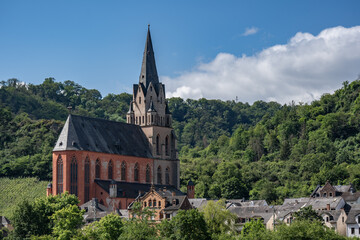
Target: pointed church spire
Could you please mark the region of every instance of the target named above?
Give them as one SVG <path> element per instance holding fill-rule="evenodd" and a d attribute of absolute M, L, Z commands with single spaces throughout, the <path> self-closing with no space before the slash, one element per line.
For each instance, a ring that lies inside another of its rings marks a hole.
<path fill-rule="evenodd" d="M 152 82 L 156 89 L 158 83 L 159 83 L 157 71 L 155 61 L 154 53 L 151 39 L 150 30 L 150 25 L 148 25 L 148 29 L 147 36 L 143 58 L 140 76 L 139 81 L 139 83 L 142 83 L 145 88 L 146 89 L 147 89 L 150 83 L 151 82 Z"/>

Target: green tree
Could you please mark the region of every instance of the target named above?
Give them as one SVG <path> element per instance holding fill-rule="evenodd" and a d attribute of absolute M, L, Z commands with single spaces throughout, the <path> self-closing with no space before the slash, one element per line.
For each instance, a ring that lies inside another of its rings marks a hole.
<path fill-rule="evenodd" d="M 208 230 L 213 239 L 218 239 L 222 235 L 230 235 L 235 234 L 234 224 L 237 217 L 228 210 L 226 208 L 224 199 L 215 202 L 213 201 L 208 201 L 206 205 L 202 211 L 204 215 L 204 218 L 208 228 Z"/>
<path fill-rule="evenodd" d="M 313 211 L 312 206 L 307 206 L 309 207 L 304 207 L 299 210 L 299 211 L 294 213 L 294 219 L 297 221 L 305 221 L 303 220 L 312 221 L 318 221 L 322 222 L 323 220 L 321 216 L 314 210 Z"/>
<path fill-rule="evenodd" d="M 206 222 L 202 213 L 195 209 L 189 210 L 180 210 L 175 217 L 174 217 L 167 223 L 163 223 L 159 225 L 160 233 L 160 237 L 164 239 L 179 240 L 190 240 L 195 239 L 199 240 L 206 239 L 211 239 L 207 231 L 207 227 Z"/>
<path fill-rule="evenodd" d="M 266 232 L 265 226 L 264 225 L 263 220 L 259 219 L 260 220 L 252 220 L 249 222 L 245 223 L 245 224 L 242 229 L 241 234 L 241 239 L 265 239 L 263 238 Z"/>
<path fill-rule="evenodd" d="M 83 221 L 83 215 L 85 211 L 84 210 L 80 210 L 78 206 L 76 205 L 67 205 L 67 206 L 61 209 L 56 211 L 51 217 L 54 223 L 53 232 L 53 236 L 60 240 L 68 240 L 72 238 L 74 236 L 78 235 L 78 230 L 81 225 L 82 225 Z"/>
<path fill-rule="evenodd" d="M 120 235 L 122 234 L 123 230 L 123 222 L 120 216 L 113 214 L 109 214 L 102 218 L 98 221 L 92 223 L 84 228 L 83 231 L 84 236 L 88 239 L 95 240 L 99 239 L 100 240 L 117 240 Z"/>
<path fill-rule="evenodd" d="M 72 206 L 76 207 L 79 202 L 78 198 L 65 192 L 64 194 L 40 198 L 35 200 L 35 202 L 31 203 L 24 201 L 18 205 L 13 214 L 14 236 L 21 238 L 26 238 L 35 235 L 35 236 L 48 235 L 52 233 L 55 219 L 51 217 L 58 211 Z"/>
<path fill-rule="evenodd" d="M 274 239 L 291 240 L 295 239 L 304 240 L 337 240 L 348 239 L 344 237 L 337 234 L 333 230 L 326 227 L 319 221 L 301 220 L 303 221 L 295 221 L 289 226 L 282 224 L 278 226 L 276 231 L 271 234 L 272 236 L 267 239 Z M 267 238 L 262 238 L 265 239 Z"/>

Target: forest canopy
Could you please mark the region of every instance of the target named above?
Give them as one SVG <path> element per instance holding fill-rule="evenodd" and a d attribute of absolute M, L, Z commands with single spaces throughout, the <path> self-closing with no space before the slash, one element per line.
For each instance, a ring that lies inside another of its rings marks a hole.
<path fill-rule="evenodd" d="M 287 197 L 308 196 L 317 184 L 323 184 L 328 180 L 333 184 L 344 184 L 353 183 L 356 188 L 360 190 L 360 162 L 359 158 L 360 128 L 360 79 L 350 83 L 344 82 L 343 87 L 332 94 L 325 94 L 310 104 L 292 103 L 281 105 L 275 102 L 256 101 L 252 104 L 232 101 L 208 100 L 203 98 L 198 100 L 175 98 L 167 99 L 169 108 L 173 115 L 173 126 L 177 135 L 179 155 L 181 162 L 181 176 L 182 190 L 190 179 L 195 182 L 196 197 L 221 198 L 240 198 L 265 199 L 270 202 L 280 202 Z M 69 112 L 70 105 L 74 114 L 125 122 L 125 118 L 132 95 L 125 93 L 102 96 L 98 90 L 85 88 L 72 81 L 57 82 L 54 78 L 46 78 L 41 85 L 27 84 L 15 79 L 0 82 L 0 177 L 22 177 L 29 176 L 51 180 L 51 151 Z"/>

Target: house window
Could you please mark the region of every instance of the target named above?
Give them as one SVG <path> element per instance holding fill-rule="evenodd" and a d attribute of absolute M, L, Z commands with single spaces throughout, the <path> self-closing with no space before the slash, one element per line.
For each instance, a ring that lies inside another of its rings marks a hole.
<path fill-rule="evenodd" d="M 145 201 L 144 203 L 144 207 L 147 207 L 147 203 Z"/>
<path fill-rule="evenodd" d="M 108 166 L 108 179 L 113 179 L 113 167 L 112 160 L 110 160 Z"/>
<path fill-rule="evenodd" d="M 143 124 L 145 123 L 144 116 L 142 116 L 142 120 Z"/>
<path fill-rule="evenodd" d="M 149 200 L 149 207 L 152 207 L 152 202 L 153 201 Z"/>
<path fill-rule="evenodd" d="M 150 91 L 152 91 L 152 86 L 150 86 Z"/>
<path fill-rule="evenodd" d="M 71 186 L 70 190 L 70 194 L 78 195 L 77 186 L 78 171 L 76 170 L 78 169 L 77 162 L 75 156 L 72 159 L 70 169 L 70 186 Z"/>
<path fill-rule="evenodd" d="M 141 104 L 141 97 L 139 97 L 139 104 Z"/>
<path fill-rule="evenodd" d="M 126 179 L 126 163 L 124 162 L 122 162 L 121 167 L 121 180 L 125 181 Z"/>
<path fill-rule="evenodd" d="M 166 156 L 169 156 L 169 138 L 170 137 L 166 136 L 165 141 L 165 152 Z"/>
<path fill-rule="evenodd" d="M 161 136 L 157 135 L 156 140 L 156 154 L 159 155 L 160 155 L 160 137 Z"/>
<path fill-rule="evenodd" d="M 149 164 L 147 164 L 146 169 L 146 182 L 149 183 L 150 181 L 150 168 Z"/>
<path fill-rule="evenodd" d="M 342 217 L 342 221 L 344 224 L 344 217 Z"/>
<path fill-rule="evenodd" d="M 165 171 L 165 184 L 168 185 L 170 184 L 170 170 L 168 166 Z"/>
<path fill-rule="evenodd" d="M 90 192 L 89 188 L 90 178 L 90 162 L 88 157 L 87 156 L 85 160 L 84 175 L 84 202 L 88 202 L 90 199 Z"/>
<path fill-rule="evenodd" d="M 355 228 L 351 228 L 351 234 L 355 234 Z"/>
<path fill-rule="evenodd" d="M 61 194 L 63 191 L 63 162 L 60 154 L 57 161 L 57 194 Z"/>
<path fill-rule="evenodd" d="M 158 207 L 161 207 L 161 201 L 158 202 Z"/>
<path fill-rule="evenodd" d="M 358 223 L 360 223 L 360 216 L 358 216 L 357 219 L 358 219 Z"/>
<path fill-rule="evenodd" d="M 100 160 L 98 159 L 96 160 L 95 171 L 95 178 L 100 178 L 100 174 L 101 170 Z"/>
<path fill-rule="evenodd" d="M 156 207 L 156 200 L 153 200 L 153 207 Z"/>
<path fill-rule="evenodd" d="M 158 184 L 162 184 L 162 177 L 161 166 L 159 166 L 157 170 L 157 182 Z"/>
<path fill-rule="evenodd" d="M 327 197 L 327 194 L 325 193 L 323 193 L 323 197 Z"/>
<path fill-rule="evenodd" d="M 139 181 L 139 170 L 138 163 L 136 163 L 134 169 L 134 181 Z"/>
<path fill-rule="evenodd" d="M 326 222 L 329 222 L 329 217 L 326 217 Z"/>

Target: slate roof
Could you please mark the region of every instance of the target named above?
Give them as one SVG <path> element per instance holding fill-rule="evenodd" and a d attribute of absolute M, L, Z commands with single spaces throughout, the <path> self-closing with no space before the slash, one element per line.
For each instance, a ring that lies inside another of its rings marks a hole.
<path fill-rule="evenodd" d="M 334 222 L 338 221 L 339 218 L 341 214 L 341 209 L 337 209 L 339 210 L 328 210 L 330 211 L 325 210 L 319 211 L 318 214 L 322 216 L 322 215 L 327 214 L 325 215 L 329 215 L 333 217 L 333 220 L 330 220 L 330 222 Z"/>
<path fill-rule="evenodd" d="M 153 157 L 149 143 L 140 126 L 136 125 L 88 117 L 73 115 L 69 115 L 58 139 L 53 151 L 76 150 L 90 151 L 97 152 L 131 156 L 149 158 Z"/>
<path fill-rule="evenodd" d="M 267 223 L 269 220 L 273 215 L 273 211 L 272 207 L 266 206 L 259 206 L 255 207 L 233 207 L 229 209 L 229 211 L 235 214 L 240 218 L 251 218 L 260 217 L 264 219 L 264 223 Z"/>
<path fill-rule="evenodd" d="M 103 217 L 109 214 L 113 213 L 114 212 L 110 209 L 101 204 L 99 204 L 96 198 L 93 198 L 93 199 L 81 205 L 80 207 L 82 210 L 86 210 L 86 211 L 83 216 L 84 220 L 88 223 L 94 221 L 94 220 L 98 220 Z"/>
<path fill-rule="evenodd" d="M 328 203 L 329 205 L 330 203 L 330 209 L 338 209 L 344 207 L 344 206 L 339 205 L 342 204 L 342 197 L 327 198 L 319 197 L 317 198 L 310 198 L 308 202 L 307 201 L 306 206 L 310 206 L 311 205 L 313 210 L 319 210 L 326 209 Z M 346 203 L 344 202 L 343 202 L 344 204 Z"/>
<path fill-rule="evenodd" d="M 355 192 L 355 189 L 353 185 L 351 184 L 347 185 L 332 185 L 336 192 L 336 196 L 341 196 L 345 193 L 350 192 Z M 313 197 L 315 197 L 320 196 L 320 192 L 324 187 L 326 184 L 323 186 L 317 185 L 317 186 L 314 190 L 310 196 Z"/>
<path fill-rule="evenodd" d="M 149 191 L 152 185 L 150 184 L 135 183 L 123 182 L 115 181 L 117 185 L 117 197 L 133 198 L 135 199 L 143 194 L 144 194 Z M 172 196 L 172 192 L 175 192 L 176 195 L 186 195 L 179 190 L 175 188 L 177 187 L 166 185 L 154 185 L 155 190 L 162 196 Z M 112 180 L 107 180 L 95 179 L 95 183 L 97 184 L 109 194 L 110 184 Z"/>
<path fill-rule="evenodd" d="M 283 205 L 289 204 L 300 203 L 305 203 L 309 201 L 309 198 L 286 198 L 288 199 L 284 199 Z"/>
<path fill-rule="evenodd" d="M 207 204 L 208 200 L 205 198 L 190 198 L 189 200 L 190 204 L 194 207 L 193 208 L 199 209 L 197 208 L 202 208 Z"/>
<path fill-rule="evenodd" d="M 266 206 L 268 206 L 266 200 L 248 200 L 246 201 L 242 199 L 227 199 L 226 202 L 228 203 L 232 203 L 237 206 L 248 207 Z"/>
<path fill-rule="evenodd" d="M 184 202 L 187 197 L 188 196 L 182 195 L 184 196 L 172 196 L 166 197 L 166 208 L 165 206 L 164 211 L 175 211 L 180 209 Z"/>
<path fill-rule="evenodd" d="M 360 215 L 360 205 L 353 205 L 353 206 L 350 210 L 347 217 L 346 224 L 357 224 L 356 219 L 357 216 Z"/>
<path fill-rule="evenodd" d="M 341 195 L 342 198 L 347 202 L 356 202 L 360 197 L 360 191 L 354 193 L 350 192 L 346 192 Z"/>

